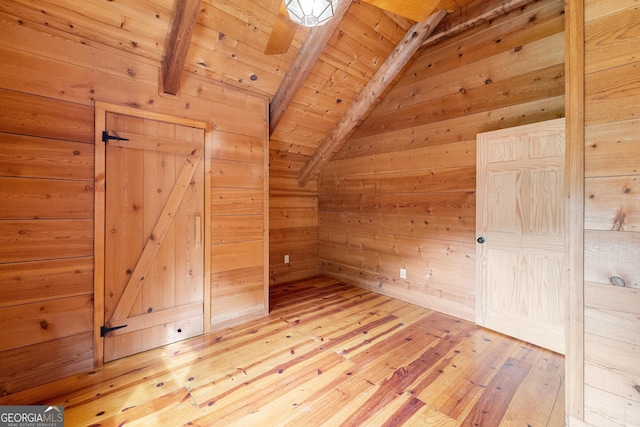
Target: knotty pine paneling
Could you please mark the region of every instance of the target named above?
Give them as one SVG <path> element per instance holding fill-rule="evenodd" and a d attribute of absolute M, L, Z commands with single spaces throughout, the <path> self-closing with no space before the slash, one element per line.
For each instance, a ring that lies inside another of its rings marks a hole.
<path fill-rule="evenodd" d="M 637 62 L 634 61 L 611 68 L 604 69 L 585 75 L 585 123 L 589 126 L 614 122 L 621 122 L 636 119 L 637 115 L 636 105 L 640 104 L 640 87 L 637 76 Z M 624 86 L 624 90 L 619 89 Z"/>
<path fill-rule="evenodd" d="M 608 2 L 587 0 L 585 4 L 585 134 L 584 279 L 584 420 L 592 426 L 636 425 L 640 419 L 640 394 L 637 389 L 640 379 L 637 362 L 640 339 L 640 320 L 638 316 L 640 304 L 640 270 L 638 263 L 640 256 L 640 234 L 638 214 L 640 207 L 640 191 L 638 187 L 640 156 L 638 140 L 640 125 L 637 118 L 640 114 L 640 75 L 636 72 L 640 62 L 640 32 L 637 24 L 639 15 L 635 1 Z M 612 286 L 612 278 L 621 278 L 625 286 Z"/>
<path fill-rule="evenodd" d="M 327 134 L 352 103 L 355 98 L 382 64 L 409 29 L 412 23 L 404 18 L 388 13 L 366 2 L 351 2 L 346 14 L 305 81 L 297 91 L 279 124 L 270 137 L 271 165 L 272 178 L 279 181 L 281 172 L 286 175 L 287 169 L 280 168 L 290 161 L 292 175 L 290 185 L 282 181 L 282 185 L 293 193 L 297 193 L 295 176 L 305 163 L 306 159 L 314 153 L 323 137 Z M 299 272 L 300 265 L 292 266 L 284 270 Z M 281 260 L 277 260 L 277 270 L 282 271 Z M 297 154 L 303 157 L 300 162 L 294 159 Z M 313 191 L 315 184 L 306 186 Z M 277 160 L 280 164 L 274 165 L 272 160 Z M 309 259 L 306 265 L 313 265 Z"/>
<path fill-rule="evenodd" d="M 264 300 L 263 293 L 265 286 L 263 278 L 264 270 L 262 265 L 258 265 L 226 271 L 212 273 L 211 286 L 212 290 L 211 313 L 211 321 L 217 331 L 225 325 L 236 324 L 244 320 L 257 317 L 264 313 Z"/>
<path fill-rule="evenodd" d="M 134 56 L 119 52 L 103 51 L 77 40 L 60 37 L 48 37 L 39 32 L 38 28 L 19 24 L 11 20 L 0 21 L 0 52 L 6 60 L 0 74 L 6 87 L 56 100 L 64 100 L 92 107 L 95 100 L 191 119 L 215 123 L 216 130 L 234 132 L 263 139 L 266 123 L 264 98 L 240 91 L 193 76 L 183 79 L 180 93 L 177 97 L 160 94 L 158 89 L 159 65 L 146 63 Z M 48 55 L 32 53 L 41 38 L 45 38 L 50 48 Z M 77 132 L 93 140 L 93 116 L 90 115 L 89 127 L 79 126 Z M 138 79 L 139 68 L 143 68 L 143 74 L 152 73 L 156 78 Z M 73 117 L 73 108 L 70 113 L 61 113 L 60 117 L 67 115 Z M 44 121 L 34 120 L 36 126 Z M 16 31 L 21 37 L 11 36 Z M 28 106 L 26 112 L 36 107 Z M 46 117 L 47 110 L 41 113 Z M 93 69 L 88 71 L 87 64 Z M 9 35 L 5 40 L 5 33 Z"/>
<path fill-rule="evenodd" d="M 3 6 L 2 11 L 22 17 L 34 22 L 62 31 L 70 33 L 80 38 L 85 38 L 115 48 L 121 48 L 155 61 L 161 60 L 163 43 L 173 14 L 172 8 L 161 7 L 149 1 L 138 1 L 139 7 L 148 9 L 143 13 L 140 9 L 129 8 L 124 17 L 121 11 L 90 1 L 79 3 L 68 9 L 53 1 L 43 1 L 38 4 L 19 0 Z M 145 27 L 145 31 L 137 31 L 133 35 L 131 28 Z M 122 40 L 124 33 L 132 34 L 127 42 Z M 149 21 L 162 23 L 163 25 L 149 25 Z M 68 24 L 73 21 L 73 25 Z"/>
<path fill-rule="evenodd" d="M 640 356 L 640 346 L 615 340 L 605 336 L 585 335 L 585 346 L 590 358 L 585 361 L 585 376 L 587 382 L 597 381 L 604 392 L 622 396 L 631 402 L 626 406 L 631 407 L 640 400 L 634 387 L 640 375 L 640 370 L 635 362 Z M 623 375 L 624 371 L 631 371 L 631 375 Z"/>
<path fill-rule="evenodd" d="M 521 54 L 531 61 L 549 65 L 556 63 L 562 56 L 562 50 L 550 49 L 549 43 L 557 46 L 563 42 L 558 38 L 564 27 L 564 16 L 560 12 L 556 3 L 545 2 L 537 5 L 528 5 L 524 10 L 512 12 L 508 18 L 500 17 L 485 23 L 479 27 L 475 38 L 471 40 L 463 33 L 442 41 L 432 48 L 428 56 L 423 55 L 418 57 L 412 67 L 412 72 L 404 75 L 395 87 L 399 91 L 384 98 L 376 114 L 394 110 L 398 105 L 399 99 L 405 105 L 412 102 L 421 103 L 423 97 L 439 98 L 451 91 L 450 83 L 455 82 L 462 88 L 466 89 L 487 84 L 513 74 L 517 69 L 526 70 L 528 65 L 514 62 L 501 62 L 487 72 L 486 70 L 479 74 L 465 72 L 468 67 L 482 67 L 483 62 L 492 61 L 492 56 L 497 58 Z M 412 101 L 406 99 L 408 92 L 423 95 Z M 423 83 L 426 75 L 434 76 L 428 84 Z M 495 37 L 495 33 L 500 33 L 500 37 Z M 538 41 L 531 43 L 532 38 Z M 458 54 L 452 55 L 452 50 Z M 494 31 L 487 31 L 490 27 Z"/>
<path fill-rule="evenodd" d="M 261 138 L 250 136 L 225 132 L 214 132 L 213 139 L 212 157 L 216 159 L 223 159 L 241 161 L 262 164 L 263 162 L 266 148 Z"/>
<path fill-rule="evenodd" d="M 14 139 L 20 141 L 22 135 L 42 137 L 89 143 L 93 143 L 94 133 L 94 124 L 93 109 L 87 106 L 44 97 L 31 96 L 26 93 L 16 92 L 0 86 L 0 101 L 3 113 L 0 117 L 0 127 L 4 133 L 19 135 L 5 135 L 2 139 L 6 138 L 10 141 Z M 13 82 L 4 80 L 4 85 L 11 87 Z M 18 86 L 17 90 L 26 88 Z M 64 158 L 69 159 L 68 155 Z"/>
<path fill-rule="evenodd" d="M 216 273 L 224 271 L 228 271 L 245 268 L 252 266 L 261 265 L 263 257 L 261 241 L 250 241 L 248 242 L 214 244 L 212 248 L 212 263 L 211 272 Z"/>
<path fill-rule="evenodd" d="M 212 224 L 212 244 L 221 244 L 233 242 L 262 240 L 264 236 L 264 231 L 265 227 L 264 220 L 261 215 L 217 215 Z"/>
<path fill-rule="evenodd" d="M 421 51 L 411 66 L 319 176 L 319 231 L 321 272 L 359 286 L 466 319 L 475 319 L 475 202 L 476 133 L 535 122 L 564 116 L 564 3 L 558 0 L 546 0 L 533 3 Z M 407 279 L 399 279 L 399 268 L 406 268 Z"/>
<path fill-rule="evenodd" d="M 640 171 L 640 145 L 637 141 L 636 131 L 640 126 L 640 120 L 635 119 L 622 122 L 614 122 L 591 126 L 585 129 L 585 178 L 609 176 L 636 176 Z"/>
<path fill-rule="evenodd" d="M 303 155 L 290 153 L 284 154 L 270 148 L 270 187 L 269 194 L 270 212 L 269 279 L 271 284 L 277 284 L 299 279 L 315 276 L 319 273 L 318 254 L 318 204 L 317 181 L 312 180 L 304 187 L 300 187 L 298 183 L 298 173 L 306 159 Z M 284 263 L 284 255 L 289 255 L 289 264 Z"/>
<path fill-rule="evenodd" d="M 437 193 L 427 192 L 404 192 L 400 190 L 395 193 L 387 193 L 373 192 L 368 194 L 328 195 L 321 193 L 318 201 L 326 211 L 356 211 L 370 213 L 438 216 L 457 216 L 468 217 L 474 215 L 475 193 L 466 191 Z"/>
<path fill-rule="evenodd" d="M 352 2 L 347 12 L 314 66 L 309 76 L 295 95 L 282 120 L 271 136 L 270 146 L 272 150 L 289 153 L 304 153 L 308 156 L 314 152 L 323 136 L 329 132 L 337 120 L 349 107 L 357 95 L 382 64 L 409 29 L 411 23 L 403 18 L 396 19 L 391 15 L 365 2 Z"/>
<path fill-rule="evenodd" d="M 28 261 L 62 258 L 84 257 L 93 255 L 93 221 L 89 218 L 77 218 L 73 219 L 66 219 L 0 220 L 0 258 L 1 262 L 30 262 Z"/>
<path fill-rule="evenodd" d="M 265 204 L 265 184 L 268 180 L 266 165 L 266 146 L 260 138 L 250 135 L 220 131 L 214 131 L 212 136 L 213 142 L 211 166 L 212 170 L 211 267 L 211 326 L 213 330 L 268 313 L 266 270 L 265 260 L 267 248 L 265 244 L 266 231 Z"/>
<path fill-rule="evenodd" d="M 219 215 L 261 215 L 264 211 L 265 204 L 261 189 L 229 188 L 225 188 L 223 192 L 217 192 L 212 195 L 212 211 Z"/>
<path fill-rule="evenodd" d="M 358 231 L 375 232 L 394 235 L 408 235 L 425 239 L 446 240 L 460 242 L 467 242 L 474 239 L 475 231 L 475 217 L 453 217 L 435 216 L 419 221 L 413 216 L 387 215 L 376 213 L 348 212 L 321 212 L 319 218 L 321 228 L 340 228 L 340 224 L 349 224 L 349 230 Z"/>
<path fill-rule="evenodd" d="M 311 208 L 302 208 L 289 207 L 279 210 L 276 208 L 270 209 L 271 224 L 277 229 L 285 229 L 283 228 L 295 229 L 312 227 L 317 224 L 317 211 Z M 291 201 L 294 206 L 299 199 L 299 197 Z M 316 196 L 311 199 L 317 200 Z"/>
<path fill-rule="evenodd" d="M 585 178 L 585 228 L 591 230 L 635 231 L 640 233 L 640 197 L 636 196 L 640 193 L 640 177 L 637 175 L 593 178 Z"/>
<path fill-rule="evenodd" d="M 375 116 L 365 122 L 356 133 L 356 137 L 375 135 L 379 133 L 423 125 L 435 121 L 443 120 L 464 115 L 489 111 L 502 107 L 506 104 L 520 104 L 534 101 L 544 98 L 563 95 L 564 89 L 564 69 L 561 54 L 560 63 L 520 74 L 505 76 L 500 80 L 487 79 L 481 86 L 467 88 L 461 87 L 457 81 L 445 82 L 449 87 L 454 86 L 450 91 L 435 99 L 426 98 L 424 102 L 404 106 L 386 114 Z M 507 57 L 502 60 L 519 63 L 523 61 L 532 67 L 539 65 L 538 61 L 517 58 L 517 54 L 522 50 L 514 49 L 514 57 Z M 487 61 L 481 70 L 468 70 L 467 73 L 483 73 L 495 66 L 493 62 Z M 558 42 L 550 44 L 552 49 L 562 49 L 561 36 Z M 486 96 L 487 91 L 494 93 L 490 98 Z M 518 68 L 506 71 L 519 72 Z"/>
<path fill-rule="evenodd" d="M 335 193 L 347 193 L 360 190 L 369 192 L 377 190 L 384 191 L 388 188 L 393 188 L 403 192 L 423 191 L 427 189 L 434 191 L 446 191 L 466 189 L 470 191 L 475 191 L 475 169 L 467 165 L 467 167 L 456 167 L 448 169 L 437 169 L 423 173 L 415 173 L 414 171 L 402 172 L 381 173 L 373 175 L 350 177 L 341 177 L 333 179 L 323 179 L 323 187 Z M 383 182 L 379 182 L 382 175 L 386 175 Z"/>
<path fill-rule="evenodd" d="M 93 162 L 93 109 L 87 106 L 10 90 L 4 80 L 0 92 L 0 239 L 0 323 L 3 329 L 0 356 L 4 362 L 0 372 L 0 393 L 10 393 L 89 368 L 93 365 Z"/>
<path fill-rule="evenodd" d="M 640 30 L 637 24 L 640 19 L 640 10 L 636 7 L 628 8 L 623 11 L 614 11 L 612 4 L 610 14 L 599 18 L 597 24 L 590 25 L 590 28 L 585 38 L 585 61 L 587 74 L 601 70 L 613 68 L 635 62 L 634 57 L 637 53 L 637 39 L 640 35 Z M 624 33 L 624 37 L 619 36 Z"/>
<path fill-rule="evenodd" d="M 246 89 L 256 93 L 273 96 L 287 68 L 283 65 L 291 62 L 309 30 L 304 28 L 299 28 L 294 36 L 292 46 L 287 53 L 280 55 L 264 55 L 264 50 L 274 22 L 274 18 L 279 6 L 278 2 L 272 0 L 261 2 L 240 1 L 226 2 L 206 0 L 201 3 L 201 11 L 198 17 L 198 26 L 194 34 L 187 59 L 187 69 L 191 72 Z"/>
<path fill-rule="evenodd" d="M 532 3 L 525 8 L 496 19 L 474 30 L 477 38 L 469 39 L 468 31 L 429 48 L 429 55 L 420 55 L 394 88 L 371 114 L 370 119 L 353 134 L 356 139 L 382 128 L 389 132 L 388 125 L 397 126 L 391 119 L 395 117 L 414 121 L 416 126 L 421 120 L 427 123 L 438 121 L 429 119 L 429 115 L 445 115 L 449 113 L 457 116 L 456 109 L 473 108 L 483 111 L 490 109 L 495 101 L 504 105 L 522 103 L 518 102 L 505 103 L 503 98 L 535 96 L 532 92 L 536 90 L 561 90 L 563 72 L 554 73 L 552 68 L 563 62 L 563 14 L 557 3 Z M 525 77 L 531 72 L 537 72 L 538 86 L 528 83 L 517 86 L 509 84 Z M 482 97 L 485 85 L 497 85 L 494 89 L 498 95 L 488 99 Z M 402 115 L 408 110 L 424 114 L 412 118 L 412 114 Z M 469 110 L 465 113 L 469 115 L 474 112 Z M 543 79 L 549 80 L 541 85 Z"/>
<path fill-rule="evenodd" d="M 8 133 L 0 133 L 0 143 L 2 147 L 0 154 L 0 175 L 9 177 L 47 178 L 65 180 L 79 180 L 89 183 L 93 183 L 93 146 L 86 143 L 26 136 Z M 20 120 L 27 120 L 26 116 Z"/>
<path fill-rule="evenodd" d="M 640 341 L 640 325 L 633 319 L 638 315 L 633 311 L 637 308 L 636 304 L 640 289 L 629 289 L 622 287 L 608 287 L 594 281 L 585 281 L 585 326 L 587 330 L 586 336 L 592 335 L 606 338 L 612 342 L 622 345 L 638 345 Z M 586 351 L 586 358 L 600 359 L 607 356 L 599 351 Z M 627 380 L 636 382 L 638 367 L 629 366 L 629 371 L 631 375 Z M 618 326 L 622 324 L 629 325 L 624 328 Z M 618 357 L 627 357 L 631 355 L 627 354 Z M 635 352 L 640 351 L 636 347 Z M 640 401 L 640 395 L 636 400 Z"/>
<path fill-rule="evenodd" d="M 382 134 L 362 137 L 352 137 L 335 156 L 335 160 L 345 158 L 364 156 L 396 151 L 401 153 L 405 150 L 423 148 L 427 149 L 436 145 L 459 143 L 465 141 L 475 141 L 475 134 L 505 127 L 514 127 L 537 121 L 543 121 L 557 118 L 564 108 L 564 96 L 562 95 L 516 105 L 508 105 L 504 107 L 484 112 L 466 115 L 463 122 L 458 118 L 454 118 L 433 122 L 418 126 L 400 129 Z"/>
<path fill-rule="evenodd" d="M 35 345 L 41 342 L 80 334 L 91 331 L 93 320 L 93 299 L 91 294 L 55 300 L 3 307 L 0 323 L 0 351 Z"/>
<path fill-rule="evenodd" d="M 90 371 L 93 367 L 93 332 L 86 332 L 77 335 L 46 341 L 31 347 L 2 351 L 2 358 L 3 362 L 0 366 L 0 378 L 2 378 L 2 394 L 9 393 L 30 388 L 54 378 L 62 378 L 74 375 L 80 372 Z M 28 353 L 28 357 L 24 356 Z"/>
<path fill-rule="evenodd" d="M 259 189 L 263 188 L 264 172 L 262 163 L 242 162 L 232 160 L 218 159 L 214 157 L 212 160 L 212 186 L 220 188 L 246 188 Z"/>
<path fill-rule="evenodd" d="M 377 175 L 384 174 L 391 178 L 391 173 L 402 173 L 406 176 L 413 174 L 424 180 L 425 173 L 415 172 L 423 169 L 432 170 L 427 174 L 433 174 L 433 170 L 447 169 L 459 167 L 475 168 L 475 139 L 472 140 L 461 140 L 444 143 L 435 143 L 427 146 L 398 150 L 392 149 L 387 153 L 365 154 L 351 158 L 334 160 L 324 169 L 323 180 L 336 178 L 349 179 L 364 178 L 373 174 Z M 430 163 L 426 163 L 424 159 L 430 159 Z M 379 138 L 384 139 L 384 135 Z M 403 184 L 399 184 L 401 189 Z"/>
<path fill-rule="evenodd" d="M 0 307 L 54 299 L 91 293 L 93 289 L 93 261 L 92 257 L 82 258 L 60 259 L 23 263 L 0 263 Z"/>
<path fill-rule="evenodd" d="M 4 59 L 0 72 L 0 323 L 5 331 L 0 352 L 0 394 L 7 394 L 90 369 L 94 363 L 94 190 L 94 105 L 97 101 L 211 123 L 213 193 L 209 196 L 213 214 L 210 244 L 239 252 L 241 261 L 230 260 L 223 249 L 211 251 L 215 287 L 225 289 L 222 299 L 233 298 L 233 304 L 215 301 L 215 291 L 210 293 L 215 305 L 210 322 L 247 319 L 265 314 L 267 309 L 266 278 L 267 177 L 266 158 L 267 99 L 189 74 L 184 78 L 178 96 L 166 96 L 158 92 L 161 54 L 175 3 L 141 1 L 128 2 L 126 14 L 113 14 L 113 8 L 92 1 L 79 4 L 74 13 L 55 2 L 44 2 L 36 7 L 29 2 L 3 3 L 0 7 L 0 53 Z M 127 47 L 119 43 L 125 33 L 131 33 Z M 135 36 L 128 30 L 141 21 Z M 230 285 L 237 280 L 240 284 L 237 290 Z"/>
<path fill-rule="evenodd" d="M 634 0 L 619 0 L 614 3 L 610 2 L 604 2 L 601 0 L 585 0 L 585 5 L 584 9 L 585 21 L 588 22 L 625 10 L 630 9 L 638 4 Z"/>
<path fill-rule="evenodd" d="M 43 219 L 70 218 L 88 218 L 92 216 L 93 210 L 93 195 L 94 189 L 93 182 L 72 181 L 68 180 L 34 179 L 25 179 L 21 177 L 0 177 L 0 198 L 3 202 L 0 206 L 0 219 L 25 218 Z"/>

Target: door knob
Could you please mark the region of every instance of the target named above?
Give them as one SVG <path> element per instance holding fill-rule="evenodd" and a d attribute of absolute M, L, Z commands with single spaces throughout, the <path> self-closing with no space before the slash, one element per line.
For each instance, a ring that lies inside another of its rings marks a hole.
<path fill-rule="evenodd" d="M 481 238 L 480 236 L 477 240 L 477 242 L 481 244 L 485 243 L 486 239 L 485 238 L 481 236 Z"/>

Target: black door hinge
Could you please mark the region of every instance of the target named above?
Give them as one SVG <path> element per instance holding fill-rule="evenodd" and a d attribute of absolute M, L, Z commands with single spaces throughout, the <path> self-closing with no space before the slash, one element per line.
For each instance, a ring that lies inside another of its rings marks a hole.
<path fill-rule="evenodd" d="M 106 143 L 110 140 L 125 141 L 129 141 L 129 139 L 120 137 L 116 135 L 115 136 L 109 135 L 108 131 L 103 131 L 102 134 L 102 141 Z"/>
<path fill-rule="evenodd" d="M 107 327 L 103 325 L 100 329 L 100 337 L 104 337 L 107 333 L 120 329 L 127 327 L 129 325 L 123 325 L 112 327 Z"/>

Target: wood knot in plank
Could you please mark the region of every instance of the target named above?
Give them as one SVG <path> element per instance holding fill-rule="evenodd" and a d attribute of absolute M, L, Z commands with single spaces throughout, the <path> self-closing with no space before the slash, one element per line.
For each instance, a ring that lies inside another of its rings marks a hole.
<path fill-rule="evenodd" d="M 614 221 L 613 228 L 612 226 L 612 231 L 620 231 L 624 222 L 625 222 L 626 218 L 625 212 L 620 211 Z"/>
<path fill-rule="evenodd" d="M 617 287 L 626 287 L 626 283 L 624 279 L 618 276 L 611 276 L 610 279 L 611 284 Z"/>
<path fill-rule="evenodd" d="M 407 377 L 409 374 L 409 372 L 405 367 L 401 367 L 394 372 L 394 375 L 402 377 Z"/>

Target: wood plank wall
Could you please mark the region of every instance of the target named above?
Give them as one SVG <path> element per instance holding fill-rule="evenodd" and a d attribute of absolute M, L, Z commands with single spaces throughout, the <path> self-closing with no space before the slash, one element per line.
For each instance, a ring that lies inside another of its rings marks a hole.
<path fill-rule="evenodd" d="M 304 164 L 307 157 L 291 153 L 284 155 L 280 153 L 276 155 L 275 150 L 271 151 L 269 173 L 270 184 L 269 191 L 270 241 L 269 260 L 270 284 L 276 284 L 309 277 L 319 274 L 318 253 L 318 199 L 317 180 L 312 180 L 304 187 L 298 186 L 298 172 Z M 284 255 L 289 255 L 289 263 L 284 262 Z"/>
<path fill-rule="evenodd" d="M 477 133 L 535 122 L 564 116 L 564 3 L 559 0 L 541 0 L 421 51 L 415 62 L 322 173 L 319 180 L 319 253 L 322 273 L 395 297 L 469 320 L 474 320 L 475 300 L 475 139 Z M 399 279 L 399 268 L 406 268 L 407 279 Z"/>
<path fill-rule="evenodd" d="M 184 75 L 181 92 L 175 97 L 160 95 L 158 89 L 159 65 L 157 52 L 141 57 L 118 50 L 100 40 L 83 40 L 72 25 L 92 14 L 58 16 L 55 2 L 34 6 L 27 2 L 5 2 L 0 9 L 0 235 L 0 393 L 7 394 L 89 369 L 93 366 L 93 296 L 94 104 L 95 100 L 212 123 L 214 137 L 212 200 L 213 223 L 212 230 L 212 328 L 265 313 L 268 306 L 266 290 L 266 184 L 267 99 L 243 92 L 190 75 Z M 138 45 L 157 50 L 157 43 L 140 41 Z M 104 29 L 108 23 L 93 22 Z M 119 31 L 120 20 L 112 31 Z M 93 2 L 82 7 L 97 7 Z M 231 289 L 231 281 L 240 285 Z M 230 258 L 230 253 L 243 254 Z"/>
<path fill-rule="evenodd" d="M 352 2 L 333 39 L 324 51 L 305 84 L 301 87 L 287 111 L 283 120 L 270 137 L 270 282 L 276 284 L 319 274 L 318 213 L 318 188 L 316 180 L 312 180 L 303 188 L 299 188 L 298 173 L 315 150 L 321 137 L 327 134 L 351 103 L 364 84 L 375 72 L 393 48 L 403 38 L 411 23 L 403 18 L 390 16 L 367 2 Z M 363 47 L 362 42 L 376 38 L 376 42 Z M 284 255 L 289 255 L 290 263 L 284 263 Z M 302 34 L 299 27 L 297 34 Z"/>
<path fill-rule="evenodd" d="M 245 135 L 221 131 L 213 131 L 212 174 L 212 211 L 211 324 L 213 329 L 258 317 L 268 313 L 268 282 L 266 260 L 268 236 L 265 231 L 268 221 L 265 212 L 268 206 L 268 171 L 265 135 Z M 265 110 L 264 117 L 268 114 Z"/>
<path fill-rule="evenodd" d="M 0 359 L 0 394 L 10 393 L 40 383 L 51 371 L 56 378 L 91 368 L 93 364 L 93 123 L 93 109 L 88 106 L 8 90 L 0 88 Z"/>
<path fill-rule="evenodd" d="M 640 12 L 636 1 L 626 0 L 613 2 L 601 0 L 585 0 L 585 201 L 584 246 L 585 252 L 584 319 L 584 420 L 592 426 L 637 425 L 640 421 L 640 329 L 640 91 L 640 74 L 637 70 L 640 65 Z M 616 276 L 624 282 L 625 287 L 613 286 Z"/>

